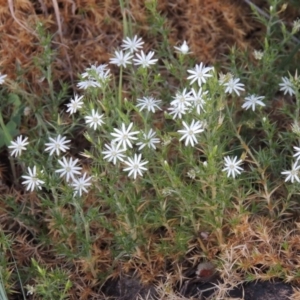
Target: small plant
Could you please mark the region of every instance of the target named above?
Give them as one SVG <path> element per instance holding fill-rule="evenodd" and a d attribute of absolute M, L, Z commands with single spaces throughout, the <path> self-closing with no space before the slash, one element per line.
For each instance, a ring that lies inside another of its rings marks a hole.
<path fill-rule="evenodd" d="M 68 275 L 63 271 L 56 269 L 49 271 L 39 265 L 38 262 L 32 259 L 32 264 L 37 273 L 35 278 L 36 282 L 34 286 L 35 287 L 27 286 L 29 294 L 36 294 L 44 299 L 53 299 L 54 297 L 61 300 L 63 299 L 67 299 L 68 295 L 68 291 L 72 286 L 71 282 L 68 278 Z"/>
<path fill-rule="evenodd" d="M 1 299 L 6 300 L 8 299 L 6 292 L 4 283 L 2 275 L 2 273 L 0 270 L 0 295 Z"/>
<path fill-rule="evenodd" d="M 250 216 L 261 214 L 277 221 L 294 209 L 299 189 L 300 150 L 299 145 L 300 82 L 297 70 L 286 63 L 294 60 L 294 55 L 285 55 L 285 45 L 294 46 L 293 39 L 299 26 L 295 23 L 290 30 L 283 25 L 278 30 L 280 7 L 280 1 L 273 0 L 268 20 L 256 15 L 266 27 L 266 36 L 260 48 L 253 53 L 242 53 L 233 47 L 230 56 L 230 65 L 223 68 L 193 61 L 188 43 L 183 41 L 173 47 L 166 43 L 167 31 L 164 27 L 164 19 L 156 12 L 156 1 L 148 1 L 149 18 L 156 22 L 151 33 L 159 36 L 162 41 L 159 49 L 147 49 L 145 41 L 137 35 L 126 36 L 107 63 L 90 65 L 80 74 L 77 89 L 65 104 L 67 85 L 62 85 L 62 93 L 54 94 L 51 78 L 51 62 L 54 54 L 49 46 L 51 37 L 38 26 L 44 53 L 37 62 L 47 82 L 50 93 L 37 108 L 23 91 L 8 94 L 6 107 L 12 107 L 10 117 L 0 115 L 0 122 L 4 144 L 9 148 L 11 162 L 21 166 L 20 181 L 25 190 L 38 197 L 32 222 L 38 221 L 41 225 L 40 231 L 53 241 L 53 250 L 73 266 L 75 260 L 79 261 L 79 270 L 95 282 L 112 270 L 111 262 L 135 261 L 136 265 L 150 264 L 145 257 L 163 257 L 167 261 L 180 261 L 188 251 L 188 244 L 197 245 L 200 259 L 210 255 L 206 241 L 210 236 L 215 247 L 222 251 L 230 238 L 232 243 L 233 232 L 240 232 L 235 227 Z M 44 299 L 66 299 L 72 285 L 68 272 L 58 268 L 48 269 L 36 260 L 32 259 L 34 285 L 29 290 Z M 39 125 L 19 135 L 21 96 L 34 112 L 32 117 Z M 297 276 L 278 263 L 267 272 L 271 276 Z M 236 257 L 236 264 L 246 273 L 251 269 Z M 76 150 L 76 137 L 81 137 L 80 143 L 86 145 Z M 8 209 L 17 212 L 17 207 L 7 200 Z M 126 33 L 132 30 L 126 22 Z M 29 203 L 24 203 L 24 210 L 29 209 Z M 47 113 L 47 122 L 40 117 Z M 162 268 L 164 263 L 162 259 L 158 264 Z M 124 17 L 124 2 L 122 8 Z"/>

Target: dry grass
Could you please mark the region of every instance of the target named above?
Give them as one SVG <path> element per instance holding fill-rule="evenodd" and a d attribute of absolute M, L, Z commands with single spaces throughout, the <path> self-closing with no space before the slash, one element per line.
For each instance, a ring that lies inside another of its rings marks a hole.
<path fill-rule="evenodd" d="M 30 82 L 31 92 L 38 94 L 45 92 L 46 87 L 40 84 L 42 74 L 33 64 L 33 57 L 42 51 L 35 28 L 37 22 L 41 22 L 53 36 L 52 48 L 58 53 L 52 66 L 54 83 L 61 80 L 70 82 L 92 62 L 107 63 L 112 51 L 120 42 L 123 37 L 122 22 L 122 14 L 117 0 L 106 0 L 99 3 L 95 1 L 58 1 L 59 11 L 55 12 L 52 4 L 57 2 L 51 0 L 43 1 L 9 1 L 10 6 L 3 0 L 0 6 L 0 29 L 1 33 L 0 58 L 1 71 L 8 75 L 11 80 L 15 78 L 18 65 L 27 70 L 24 76 L 24 82 Z M 160 1 L 159 10 L 166 17 L 169 30 L 169 44 L 175 45 L 184 39 L 188 41 L 197 60 L 209 63 L 221 62 L 231 46 L 236 45 L 241 49 L 251 48 L 256 35 L 256 30 L 260 30 L 259 25 L 250 18 L 249 9 L 244 4 L 238 5 L 232 1 L 207 0 L 203 1 L 179 1 L 174 2 Z M 147 48 L 156 49 L 159 42 L 151 33 L 151 25 L 148 20 L 146 8 L 142 1 L 130 1 L 130 10 L 125 12 L 133 21 L 134 32 L 143 37 L 147 42 Z"/>

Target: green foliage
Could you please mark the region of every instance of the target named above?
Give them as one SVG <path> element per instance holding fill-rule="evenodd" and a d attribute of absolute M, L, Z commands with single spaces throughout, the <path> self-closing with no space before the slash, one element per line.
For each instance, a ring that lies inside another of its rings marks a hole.
<path fill-rule="evenodd" d="M 6 258 L 5 260 L 5 254 L 11 243 L 10 241 L 10 237 L 1 232 L 0 235 L 0 265 L 1 263 L 0 272 L 0 299 L 3 300 L 1 299 L 5 300 L 8 299 L 6 291 L 8 287 L 9 276 L 10 274 L 8 270 Z"/>
<path fill-rule="evenodd" d="M 36 260 L 32 259 L 32 265 L 35 271 L 35 284 L 33 290 L 32 288 L 32 293 L 34 293 L 46 300 L 58 299 L 62 300 L 68 298 L 68 291 L 72 286 L 72 284 L 68 277 L 70 276 L 63 271 L 56 268 L 52 269 L 53 270 L 48 270 L 39 265 L 39 264 Z"/>
<path fill-rule="evenodd" d="M 119 76 L 111 75 L 101 79 L 96 67 L 85 70 L 96 86 L 83 90 L 84 105 L 71 115 L 72 124 L 67 123 L 61 105 L 68 94 L 68 85 L 61 83 L 61 92 L 55 92 L 52 85 L 51 64 L 55 54 L 50 47 L 52 38 L 39 23 L 37 29 L 44 52 L 35 60 L 47 82 L 51 93 L 43 96 L 38 105 L 22 90 L 5 95 L 0 111 L 6 113 L 0 116 L 0 147 L 9 144 L 19 131 L 24 102 L 32 108 L 38 125 L 30 130 L 31 140 L 27 150 L 18 160 L 23 167 L 36 165 L 40 170 L 36 177 L 41 176 L 44 182 L 43 189 L 38 191 L 41 219 L 27 218 L 21 214 L 29 212 L 29 203 L 20 208 L 11 197 L 6 202 L 11 215 L 26 225 L 35 226 L 41 221 L 40 228 L 47 228 L 57 239 L 53 249 L 69 262 L 79 258 L 85 261 L 94 277 L 100 276 L 93 258 L 96 243 L 103 240 L 114 259 L 133 259 L 137 252 L 156 253 L 177 260 L 187 253 L 189 242 L 199 238 L 199 232 L 207 231 L 214 235 L 219 247 L 226 242 L 228 229 L 235 226 L 243 215 L 262 214 L 278 219 L 293 208 L 292 198 L 299 194 L 300 184 L 286 180 L 281 172 L 291 169 L 293 147 L 299 144 L 300 81 L 294 67 L 298 48 L 293 41 L 295 33 L 281 22 L 279 11 L 281 2 L 273 0 L 269 19 L 256 12 L 256 16 L 266 27 L 266 35 L 261 44 L 260 56 L 232 48 L 227 68 L 229 73 L 221 75 L 217 69 L 211 69 L 208 78 L 199 86 L 196 80 L 192 85 L 187 78 L 187 70 L 191 71 L 196 61 L 182 53 L 176 54 L 167 42 L 168 30 L 165 26 L 165 20 L 157 11 L 157 1 L 147 1 L 146 5 L 152 25 L 151 31 L 161 42 L 159 51 L 155 55 L 163 63 L 146 68 L 131 65 L 120 69 Z M 60 134 L 72 139 L 79 131 L 88 141 L 88 148 L 80 154 L 68 149 L 66 156 L 84 157 L 85 171 L 91 175 L 91 186 L 87 195 L 80 196 L 74 192 L 73 185 L 55 171 L 62 167 L 56 154 L 50 156 L 45 151 L 45 143 L 49 143 L 48 138 Z M 48 269 L 32 258 L 32 272 L 35 283 L 31 290 L 43 299 L 66 299 L 71 286 L 69 274 L 58 268 Z M 144 140 L 144 133 L 154 128 L 160 141 L 156 149 L 146 146 L 139 150 L 137 145 L 124 149 L 125 161 L 108 162 L 103 153 L 106 144 L 110 144 L 114 129 L 120 129 L 123 124 L 127 127 L 132 122 L 138 141 Z M 181 118 L 174 118 L 169 110 L 171 101 L 185 90 L 192 88 L 209 92 L 203 95 L 203 107 L 198 109 L 191 104 Z M 279 92 L 279 84 L 284 76 L 288 78 L 295 92 L 293 107 L 284 99 L 277 110 L 274 98 Z M 128 165 L 128 158 L 140 152 L 148 170 L 136 178 L 128 177 L 125 169 Z M 194 135 L 197 140 L 194 146 L 185 143 L 179 130 L 194 121 L 199 122 L 203 131 Z M 136 105 L 137 99 L 145 96 L 160 99 L 163 112 L 141 111 Z M 246 110 L 241 107 L 246 96 L 252 94 L 264 96 L 263 105 Z M 104 123 L 95 130 L 85 124 L 93 109 L 103 116 Z M 224 85 L 234 78 L 245 84 L 246 93 L 227 92 Z M 224 170 L 226 164 L 225 157 L 235 157 L 242 169 L 241 174 Z M 270 275 L 284 276 L 283 266 L 278 264 L 269 270 Z M 124 32 L 131 32 L 125 12 L 125 3 L 120 1 L 124 19 Z M 41 236 L 34 237 L 41 243 L 52 244 L 44 230 L 40 230 Z M 201 249 L 205 255 L 208 251 L 200 240 Z M 49 113 L 49 120 L 44 121 L 44 113 Z M 287 44 L 293 50 L 286 53 Z M 297 181 L 298 170 L 292 177 Z M 279 187 L 283 187 L 280 193 L 276 192 Z M 283 118 L 288 124 L 281 124 Z M 87 76 L 81 75 L 82 82 Z"/>
<path fill-rule="evenodd" d="M 21 105 L 21 101 L 18 95 L 10 92 L 7 96 L 2 95 L 2 99 L 0 107 L 0 121 L 0 148 L 4 146 L 4 145 L 8 146 L 14 137 L 20 133 L 18 129 L 21 123 L 21 118 L 23 111 L 24 107 Z M 8 112 L 9 117 L 1 115 L 4 112 Z M 9 121 L 5 121 L 6 118 Z"/>

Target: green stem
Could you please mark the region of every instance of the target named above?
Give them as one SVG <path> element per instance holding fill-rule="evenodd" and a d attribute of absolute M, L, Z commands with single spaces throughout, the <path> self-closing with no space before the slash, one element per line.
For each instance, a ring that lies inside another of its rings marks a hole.
<path fill-rule="evenodd" d="M 76 197 L 73 202 L 74 205 L 77 212 L 80 216 L 83 224 L 84 225 L 85 237 L 88 244 L 90 246 L 91 241 L 89 229 L 89 225 L 85 218 L 84 213 L 81 207 L 77 201 L 76 202 Z M 91 257 L 90 248 L 89 246 L 88 257 Z M 80 224 L 77 224 L 79 229 L 81 227 Z"/>
<path fill-rule="evenodd" d="M 58 202 L 59 203 L 58 197 L 56 191 L 57 190 L 53 187 L 51 187 L 52 196 L 53 196 L 56 207 L 60 207 L 59 206 Z"/>
<path fill-rule="evenodd" d="M 124 2 L 123 0 L 119 0 L 120 5 L 121 9 L 122 16 L 123 18 L 123 36 L 127 36 L 128 34 L 128 28 L 127 24 L 128 25 L 126 17 L 125 7 Z"/>
<path fill-rule="evenodd" d="M 226 108 L 229 118 L 229 120 L 234 130 L 236 135 L 240 142 L 243 148 L 251 158 L 253 162 L 257 165 L 258 171 L 261 177 L 261 183 L 263 186 L 264 191 L 265 195 L 264 196 L 268 204 L 268 208 L 270 211 L 273 216 L 273 207 L 271 202 L 271 198 L 272 192 L 269 192 L 267 184 L 267 178 L 265 174 L 265 171 L 252 153 L 250 149 L 243 139 L 240 135 L 238 130 L 236 128 L 231 117 L 230 110 L 229 112 L 228 104 L 226 104 Z"/>
<path fill-rule="evenodd" d="M 1 113 L 0 114 L 0 125 L 6 138 L 7 142 L 9 142 L 13 139 L 12 138 L 8 130 L 7 129 L 5 124 Z"/>
<path fill-rule="evenodd" d="M 248 146 L 244 141 L 242 137 L 240 135 L 233 122 L 231 115 L 232 115 L 229 110 L 228 105 L 227 103 L 226 105 L 226 109 L 228 116 L 229 122 L 231 123 L 232 127 L 235 132 L 235 134 L 239 140 L 242 146 L 246 151 L 253 161 L 257 166 L 259 170 L 260 174 L 262 170 L 259 162 L 258 162 Z M 265 176 L 261 176 L 263 177 Z M 266 178 L 262 178 L 264 179 Z"/>
<path fill-rule="evenodd" d="M 9 154 L 9 159 L 11 168 L 13 175 L 14 181 L 16 184 L 17 180 L 16 170 L 15 167 L 14 160 Z"/>
<path fill-rule="evenodd" d="M 86 222 L 83 211 L 78 204 L 77 208 L 78 210 L 82 220 L 84 224 L 85 236 L 88 243 L 90 243 L 90 237 L 89 228 L 89 224 Z"/>
<path fill-rule="evenodd" d="M 6 144 L 10 142 L 12 139 L 12 137 L 6 127 L 4 123 L 4 122 L 1 112 L 0 114 L 0 125 L 5 136 L 6 140 Z M 18 181 L 17 180 L 16 171 L 14 162 L 13 158 L 9 155 L 9 159 L 11 168 L 13 174 L 14 182 Z"/>
<path fill-rule="evenodd" d="M 118 95 L 118 107 L 120 111 L 122 107 L 122 72 L 123 74 L 122 65 L 120 68 L 119 80 Z"/>

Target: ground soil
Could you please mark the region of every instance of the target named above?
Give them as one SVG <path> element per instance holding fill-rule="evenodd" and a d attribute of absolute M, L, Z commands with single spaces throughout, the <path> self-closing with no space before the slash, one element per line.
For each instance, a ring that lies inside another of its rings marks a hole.
<path fill-rule="evenodd" d="M 289 300 L 293 293 L 293 289 L 291 285 L 278 280 L 271 281 L 263 281 L 253 282 L 242 284 L 227 292 L 230 299 L 257 300 Z M 156 300 L 157 294 L 155 286 L 146 286 L 140 283 L 139 279 L 132 276 L 123 276 L 116 280 L 107 282 L 103 289 L 103 293 L 112 299 L 121 300 L 125 300 L 139 299 L 146 299 L 151 296 Z M 219 282 L 223 281 L 219 278 L 215 278 L 213 281 L 204 283 L 202 282 L 185 281 L 183 288 L 179 289 L 177 294 L 179 300 L 181 296 L 186 298 L 184 299 L 212 299 L 213 295 L 217 292 Z"/>

